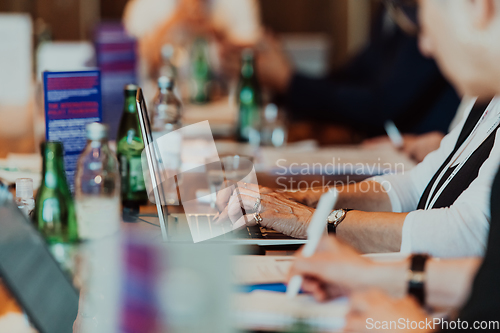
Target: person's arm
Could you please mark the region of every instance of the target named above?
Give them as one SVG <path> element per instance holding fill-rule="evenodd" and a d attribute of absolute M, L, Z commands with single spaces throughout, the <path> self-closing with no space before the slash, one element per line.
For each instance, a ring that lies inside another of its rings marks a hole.
<path fill-rule="evenodd" d="M 349 211 L 344 220 L 336 229 L 337 237 L 348 243 L 363 253 L 392 252 L 396 252 L 400 251 L 402 239 L 402 232 L 403 226 L 407 213 L 370 212 L 356 211 Z"/>
<path fill-rule="evenodd" d="M 409 171 L 403 169 L 396 164 L 392 166 L 398 171 L 398 174 L 387 175 L 372 178 L 356 184 L 336 188 L 341 192 L 336 208 L 346 208 L 367 211 L 378 211 L 407 212 L 415 210 L 421 195 L 429 182 L 454 147 L 470 110 L 467 110 L 459 125 L 451 132 L 442 139 L 438 149 L 427 155 L 423 162 L 420 163 Z M 311 188 L 311 189 L 292 192 L 283 191 L 283 193 L 292 199 L 314 208 L 322 194 L 326 192 L 329 188 Z"/>
<path fill-rule="evenodd" d="M 431 152 L 439 148 L 441 140 L 446 135 L 439 131 L 434 131 L 419 135 L 409 134 L 403 134 L 403 147 L 397 149 L 401 152 L 417 163 L 422 162 L 425 157 Z M 386 135 L 368 139 L 361 144 L 367 148 L 393 146 L 389 136 Z"/>
<path fill-rule="evenodd" d="M 354 124 L 358 128 L 374 134 L 383 131 L 384 122 L 389 119 L 393 119 L 404 128 L 412 128 L 416 123 L 411 124 L 406 121 L 408 114 L 418 112 L 425 114 L 436 103 L 432 96 L 439 90 L 430 87 L 446 84 L 435 64 L 432 60 L 424 58 L 420 53 L 415 39 L 400 35 L 394 43 L 398 43 L 396 57 L 392 54 L 374 55 L 372 60 L 368 57 L 361 57 L 362 61 L 370 64 L 374 68 L 384 68 L 384 72 L 376 71 L 366 71 L 364 76 L 346 80 L 340 79 L 336 76 L 323 78 L 314 78 L 296 73 L 291 77 L 286 90 L 284 100 L 289 112 L 300 119 L 306 118 L 321 121 L 332 121 L 343 123 Z M 456 99 L 447 104 L 448 109 L 453 109 L 459 104 Z M 422 104 L 421 108 L 414 111 L 413 107 L 418 104 Z M 447 123 L 444 128 L 432 127 L 427 130 L 446 129 Z M 366 52 L 376 44 L 371 44 Z M 413 79 L 408 81 L 409 76 Z"/>
<path fill-rule="evenodd" d="M 439 308 L 460 308 L 465 302 L 470 292 L 474 277 L 482 261 L 480 257 L 472 257 L 471 258 L 440 260 L 442 259 L 429 259 L 426 264 L 425 273 L 426 278 L 425 282 L 426 302 L 428 306 Z M 409 259 L 389 264 L 381 263 L 375 264 L 370 270 L 371 274 L 363 274 L 366 278 L 375 281 L 374 286 L 383 290 L 395 297 L 403 297 L 407 294 L 408 286 L 407 276 L 410 265 Z M 369 285 L 369 281 L 367 281 L 367 286 Z"/>
<path fill-rule="evenodd" d="M 338 295 L 330 293 L 334 286 L 349 293 L 374 288 L 380 289 L 394 297 L 401 298 L 408 294 L 408 271 L 410 267 L 410 259 L 387 263 L 375 262 L 359 254 L 355 249 L 334 237 L 325 237 L 321 241 L 314 255 L 308 258 L 302 257 L 299 252 L 289 273 L 289 277 L 296 275 L 301 275 L 305 277 L 303 288 L 306 292 L 311 292 L 319 301 L 324 301 Z M 426 304 L 432 307 L 458 307 L 462 306 L 469 294 L 473 279 L 482 260 L 482 258 L 471 258 L 442 260 L 430 258 L 427 262 L 425 268 L 425 280 Z"/>
<path fill-rule="evenodd" d="M 439 149 L 428 155 L 424 161 L 408 172 L 401 170 L 399 174 L 377 177 L 355 184 L 341 187 L 336 186 L 340 193 L 336 208 L 345 208 L 370 211 L 379 213 L 357 212 L 350 212 L 345 220 L 338 228 L 340 237 L 348 241 L 362 251 L 367 252 L 376 252 L 399 251 L 403 245 L 410 243 L 407 235 L 405 244 L 404 232 L 408 217 L 406 212 L 414 211 L 423 192 L 429 181 L 452 149 L 461 129 L 456 129 L 444 138 Z M 253 213 L 257 198 L 261 200 L 259 211 L 263 219 L 261 225 L 278 231 L 290 236 L 298 238 L 305 238 L 308 224 L 314 211 L 309 207 L 314 207 L 323 193 L 330 188 L 313 188 L 306 191 L 288 192 L 273 192 L 266 188 L 262 188 L 257 185 L 240 183 L 240 193 L 229 190 L 219 191 L 217 198 L 217 206 L 221 212 L 220 217 L 224 219 L 229 216 L 234 225 L 251 224 L 256 222 L 253 217 L 242 219 L 241 214 L 241 206 L 249 213 Z M 451 223 L 454 216 L 443 223 L 437 222 L 437 227 Z M 435 215 L 433 211 L 426 211 L 425 214 L 431 214 L 427 219 Z M 433 247 L 439 246 L 439 242 L 432 243 Z M 422 236 L 422 241 L 426 242 L 427 236 Z M 263 194 L 264 189 L 268 192 Z"/>
<path fill-rule="evenodd" d="M 391 201 L 382 184 L 376 181 L 366 181 L 344 187 L 336 187 L 339 191 L 339 198 L 335 207 L 363 209 L 378 212 L 350 211 L 345 219 L 337 228 L 338 236 L 363 252 L 395 252 L 400 250 L 403 224 L 407 214 L 403 213 L 381 212 L 391 210 Z M 225 207 L 219 217 L 223 219 L 229 216 L 234 225 L 240 226 L 246 223 L 255 223 L 253 216 L 248 218 L 241 217 L 241 206 L 248 213 L 253 212 L 257 199 L 260 199 L 259 213 L 263 219 L 261 225 L 278 231 L 296 238 L 305 238 L 308 224 L 315 210 L 311 208 L 328 188 L 318 188 L 307 192 L 283 193 L 264 191 L 255 184 L 246 188 L 244 184 L 239 184 L 239 192 L 234 191 L 231 196 L 226 198 L 223 194 L 229 194 L 230 190 L 220 192 L 218 196 L 218 207 Z M 300 200 L 309 202 L 309 206 L 297 202 Z"/>
<path fill-rule="evenodd" d="M 377 211 L 382 212 L 388 212 L 392 211 L 391 203 L 389 197 L 380 182 L 369 180 L 346 186 L 337 186 L 336 188 L 339 192 L 339 196 L 336 204 L 336 208 L 347 208 L 360 210 L 369 212 L 373 212 Z M 316 187 L 305 190 L 295 191 L 288 192 L 286 191 L 281 192 L 286 196 L 296 201 L 311 207 L 316 207 L 321 195 L 328 191 L 330 187 Z"/>

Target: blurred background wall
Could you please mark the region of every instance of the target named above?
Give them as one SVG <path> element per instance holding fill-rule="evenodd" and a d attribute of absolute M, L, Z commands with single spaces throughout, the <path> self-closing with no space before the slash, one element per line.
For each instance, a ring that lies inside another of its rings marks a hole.
<path fill-rule="evenodd" d="M 380 5 L 378 1 L 366 0 L 259 0 L 261 8 L 263 22 L 266 27 L 278 33 L 320 33 L 325 35 L 330 41 L 332 48 L 330 55 L 331 65 L 335 67 L 346 61 L 352 53 L 364 45 L 369 35 L 371 17 Z M 0 5 L 0 12 L 22 12 L 29 13 L 35 21 L 40 18 L 50 27 L 54 40 L 83 40 L 91 38 L 92 28 L 96 23 L 102 20 L 120 20 L 127 0 L 1 0 Z"/>
<path fill-rule="evenodd" d="M 280 36 L 287 51 L 295 48 L 296 54 L 300 59 L 300 53 L 305 44 L 311 48 L 320 50 L 321 57 L 307 59 L 305 66 L 298 68 L 310 74 L 324 74 L 330 69 L 334 69 L 347 61 L 351 55 L 364 46 L 369 38 L 371 22 L 380 5 L 379 0 L 259 0 L 262 20 L 266 29 L 274 32 Z M 92 41 L 94 29 L 97 23 L 105 21 L 120 21 L 128 0 L 0 0 L 0 13 L 22 13 L 31 15 L 34 31 L 33 46 L 38 45 L 46 38 L 53 41 Z M 31 152 L 38 142 L 33 135 L 33 125 L 40 123 L 37 119 L 43 111 L 40 105 L 36 107 L 36 101 L 28 101 L 21 117 L 18 111 L 2 106 L 0 116 L 9 127 L 0 126 L 0 157 L 4 156 L 8 151 Z M 316 131 L 308 124 L 300 124 L 297 128 L 297 140 L 310 137 Z M 350 131 L 346 130 L 345 136 L 347 141 L 351 140 Z M 342 137 L 342 128 L 334 134 Z M 18 115 L 12 120 L 6 119 L 13 115 Z M 332 141 L 326 135 L 326 142 Z M 12 126 L 11 123 L 17 123 L 18 127 Z M 325 133 L 334 133 L 328 129 Z M 35 134 L 39 131 L 35 128 Z"/>

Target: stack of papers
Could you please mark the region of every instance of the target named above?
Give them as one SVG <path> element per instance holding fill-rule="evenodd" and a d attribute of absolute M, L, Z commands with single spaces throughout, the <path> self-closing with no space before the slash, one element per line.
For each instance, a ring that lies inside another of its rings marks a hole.
<path fill-rule="evenodd" d="M 339 330 L 345 325 L 345 317 L 349 309 L 348 299 L 342 298 L 326 303 L 318 303 L 312 296 L 304 295 L 299 295 L 292 299 L 288 298 L 285 293 L 281 293 L 266 291 L 255 291 L 251 293 L 241 294 L 236 294 L 234 300 L 234 310 L 235 320 L 238 327 L 244 329 L 269 329 L 278 330 L 285 329 L 300 321 L 301 322 L 316 329 L 328 331 Z"/>
<path fill-rule="evenodd" d="M 284 283 L 289 270 L 295 257 L 285 256 L 266 256 L 244 255 L 240 255 L 233 258 L 232 273 L 233 283 L 239 285 L 252 285 L 261 284 Z"/>
<path fill-rule="evenodd" d="M 345 323 L 345 317 L 349 309 L 347 297 L 324 303 L 319 303 L 310 295 L 301 294 L 292 299 L 288 298 L 284 292 L 265 291 L 257 289 L 249 293 L 235 293 L 234 298 L 234 318 L 238 327 L 242 329 L 256 329 L 285 330 L 299 321 L 317 330 L 332 331 L 341 330 Z M 288 256 L 262 256 L 241 255 L 233 257 L 232 274 L 233 283 L 240 285 L 260 285 L 280 283 L 285 283 L 290 268 L 294 261 L 294 257 Z M 382 254 L 369 254 L 364 256 L 377 262 L 387 262 L 404 260 L 408 254 L 396 253 L 384 253 Z"/>
<path fill-rule="evenodd" d="M 316 329 L 329 331 L 341 329 L 344 324 L 344 318 L 348 310 L 348 301 L 344 298 L 326 303 L 319 303 L 310 295 L 299 295 L 292 299 L 287 298 L 286 293 L 258 290 L 248 293 L 237 293 L 234 297 L 234 314 L 237 327 L 243 329 L 263 329 L 282 330 L 290 327 L 299 321 Z M 233 257 L 232 279 L 234 283 L 240 285 L 259 285 L 279 283 L 284 283 L 294 257 L 286 256 L 263 256 L 242 255 Z"/>
<path fill-rule="evenodd" d="M 203 105 L 190 104 L 185 106 L 183 118 L 183 124 L 188 125 L 197 123 L 203 121 L 208 120 L 213 134 L 218 135 L 230 135 L 233 133 L 237 119 L 237 111 L 238 109 L 236 103 L 232 100 L 228 98 L 223 98 L 223 99 Z"/>
<path fill-rule="evenodd" d="M 42 161 L 40 154 L 17 154 L 11 153 L 4 159 L 0 159 L 0 179 L 8 185 L 15 184 L 15 180 L 18 178 L 29 178 L 33 179 L 33 186 L 35 190 L 41 185 Z"/>

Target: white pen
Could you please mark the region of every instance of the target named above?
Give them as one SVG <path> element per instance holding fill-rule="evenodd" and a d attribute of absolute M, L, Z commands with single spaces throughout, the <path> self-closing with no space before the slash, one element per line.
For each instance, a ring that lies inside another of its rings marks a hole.
<path fill-rule="evenodd" d="M 391 141 L 396 148 L 402 148 L 403 146 L 404 140 L 400 132 L 392 120 L 389 120 L 385 122 L 384 126 L 385 130 Z"/>
<path fill-rule="evenodd" d="M 307 241 L 302 251 L 302 255 L 307 258 L 313 255 L 326 229 L 327 220 L 328 216 L 334 207 L 338 197 L 338 191 L 334 188 L 322 195 L 318 203 L 316 210 L 308 227 L 307 232 Z M 291 278 L 286 290 L 287 297 L 292 298 L 296 296 L 300 290 L 303 280 L 302 276 L 296 275 Z"/>

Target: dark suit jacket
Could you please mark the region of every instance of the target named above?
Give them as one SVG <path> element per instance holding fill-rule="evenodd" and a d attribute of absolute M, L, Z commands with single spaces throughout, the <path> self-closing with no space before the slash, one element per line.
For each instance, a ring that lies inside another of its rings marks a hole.
<path fill-rule="evenodd" d="M 382 33 L 381 22 L 374 31 L 370 45 L 346 66 L 330 76 L 322 78 L 312 78 L 299 74 L 295 74 L 284 97 L 285 105 L 293 117 L 350 124 L 370 135 L 384 134 L 383 125 L 387 119 L 393 120 L 402 132 L 423 133 L 436 130 L 446 133 L 459 104 L 460 100 L 455 91 L 443 77 L 433 60 L 423 57 L 419 51 L 416 37 L 408 36 L 397 27 L 389 33 Z"/>

